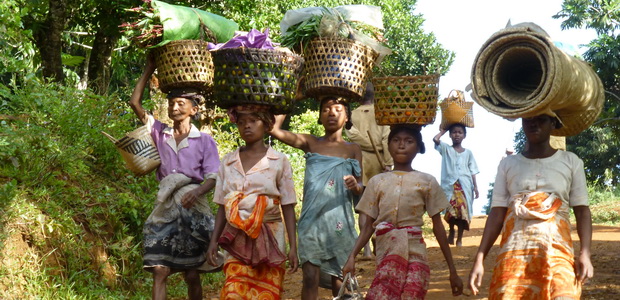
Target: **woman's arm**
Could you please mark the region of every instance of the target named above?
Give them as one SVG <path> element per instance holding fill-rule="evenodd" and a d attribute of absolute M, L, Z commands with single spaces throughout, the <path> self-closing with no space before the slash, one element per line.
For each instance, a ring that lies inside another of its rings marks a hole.
<path fill-rule="evenodd" d="M 362 195 L 364 189 L 362 179 L 361 181 L 361 176 L 346 175 L 343 179 L 344 179 L 346 187 L 351 190 L 354 194 L 358 196 Z M 356 144 L 349 144 L 353 147 L 354 151 L 353 155 L 355 159 L 359 162 L 360 168 L 360 174 L 363 174 L 362 155 L 360 146 Z"/>
<path fill-rule="evenodd" d="M 354 245 L 353 249 L 350 254 L 348 259 L 343 268 L 343 275 L 350 273 L 353 275 L 355 274 L 355 257 L 368 242 L 372 236 L 374 231 L 373 226 L 375 219 L 367 215 L 366 216 L 366 222 L 364 223 L 359 236 Z"/>
<path fill-rule="evenodd" d="M 181 202 L 182 206 L 187 209 L 192 208 L 197 201 L 212 189 L 216 184 L 216 180 L 211 178 L 206 180 L 199 186 L 183 195 Z"/>
<path fill-rule="evenodd" d="M 591 212 L 588 206 L 575 206 L 573 209 L 575 215 L 578 235 L 580 240 L 580 253 L 578 259 L 575 260 L 575 270 L 577 279 L 583 284 L 589 279 L 593 277 L 593 266 L 591 260 L 591 250 L 592 228 Z"/>
<path fill-rule="evenodd" d="M 462 294 L 463 290 L 463 283 L 461 279 L 458 275 L 455 267 L 453 262 L 453 258 L 451 252 L 447 239 L 446 234 L 441 218 L 441 214 L 437 212 L 432 218 L 433 228 L 433 232 L 435 236 L 440 247 L 449 269 L 450 275 L 449 279 L 453 296 L 458 296 Z"/>
<path fill-rule="evenodd" d="M 295 148 L 300 149 L 305 152 L 310 152 L 310 143 L 315 139 L 314 136 L 307 134 L 298 134 L 282 129 L 281 127 L 287 115 L 275 115 L 275 122 L 273 128 L 270 132 L 270 135 L 286 144 Z"/>
<path fill-rule="evenodd" d="M 477 295 L 482 282 L 482 278 L 484 273 L 484 269 L 483 262 L 493 244 L 494 244 L 502 229 L 505 216 L 507 212 L 507 207 L 493 207 L 486 221 L 480 246 L 475 256 L 473 265 L 469 277 L 469 287 L 472 291 L 474 295 Z"/>
<path fill-rule="evenodd" d="M 218 265 L 217 259 L 216 261 L 218 250 L 218 244 L 217 242 L 223 231 L 224 227 L 226 223 L 225 209 L 223 205 L 219 205 L 218 211 L 216 216 L 214 228 L 209 244 L 207 252 L 207 262 L 214 267 Z"/>
<path fill-rule="evenodd" d="M 474 198 L 477 199 L 479 198 L 479 193 L 477 185 L 476 177 L 475 173 L 473 176 L 472 174 L 472 179 L 474 190 Z"/>
<path fill-rule="evenodd" d="M 149 53 L 147 56 L 147 62 L 144 70 L 141 76 L 138 80 L 131 96 L 129 103 L 134 112 L 141 121 L 145 124 L 147 123 L 146 112 L 142 106 L 142 95 L 150 79 L 156 68 L 156 67 L 153 55 Z"/>
<path fill-rule="evenodd" d="M 285 225 L 289 242 L 290 249 L 289 250 L 288 256 L 290 268 L 289 269 L 289 273 L 293 273 L 297 271 L 299 263 L 297 253 L 296 227 L 296 220 L 294 208 L 294 203 L 289 205 L 282 205 L 282 211 L 284 218 Z"/>
<path fill-rule="evenodd" d="M 444 129 L 441 129 L 439 133 L 435 136 L 433 138 L 433 143 L 434 141 L 435 145 L 439 145 L 440 144 L 440 140 L 441 136 L 442 136 L 448 131 Z"/>

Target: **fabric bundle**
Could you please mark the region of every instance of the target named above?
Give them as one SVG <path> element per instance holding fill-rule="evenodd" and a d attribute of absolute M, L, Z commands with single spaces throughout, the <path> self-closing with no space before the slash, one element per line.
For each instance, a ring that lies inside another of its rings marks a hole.
<path fill-rule="evenodd" d="M 592 68 L 585 62 L 567 54 L 555 46 L 547 34 L 534 24 L 528 23 L 499 31 L 491 36 L 481 48 L 474 62 L 471 76 L 474 100 L 489 112 L 508 119 L 513 119 L 546 114 L 559 118 L 563 126 L 551 133 L 557 136 L 574 136 L 589 127 L 600 114 L 604 100 L 604 89 L 601 81 Z"/>

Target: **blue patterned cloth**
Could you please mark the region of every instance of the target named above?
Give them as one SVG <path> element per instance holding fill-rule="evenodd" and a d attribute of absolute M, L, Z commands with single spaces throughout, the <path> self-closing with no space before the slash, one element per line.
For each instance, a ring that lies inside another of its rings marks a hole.
<path fill-rule="evenodd" d="M 322 155 L 314 153 L 305 154 L 306 162 L 303 203 L 302 209 L 298 224 L 298 244 L 300 264 L 307 262 L 320 267 L 322 273 L 334 276 L 341 277 L 341 271 L 358 236 L 355 227 L 354 213 L 352 208 L 353 200 L 357 197 L 346 187 L 343 177 L 347 175 L 361 176 L 361 167 L 357 160 Z"/>

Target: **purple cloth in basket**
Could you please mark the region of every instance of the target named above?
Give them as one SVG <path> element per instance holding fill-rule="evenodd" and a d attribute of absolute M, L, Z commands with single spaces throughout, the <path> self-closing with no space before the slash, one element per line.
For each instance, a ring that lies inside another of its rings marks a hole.
<path fill-rule="evenodd" d="M 239 32 L 231 39 L 227 42 L 218 44 L 208 43 L 208 50 L 216 50 L 228 48 L 235 48 L 244 47 L 248 48 L 269 49 L 274 49 L 277 44 L 272 42 L 269 37 L 269 29 L 267 28 L 264 33 L 259 31 L 255 29 L 252 29 L 248 32 Z"/>

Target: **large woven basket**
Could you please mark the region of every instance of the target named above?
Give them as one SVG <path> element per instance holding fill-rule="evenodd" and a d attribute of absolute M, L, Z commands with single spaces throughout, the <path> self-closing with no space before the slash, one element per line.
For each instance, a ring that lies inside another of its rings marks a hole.
<path fill-rule="evenodd" d="M 207 91 L 212 87 L 214 68 L 211 55 L 207 48 L 207 42 L 199 40 L 176 40 L 155 49 L 155 58 L 158 72 L 157 77 L 158 77 L 161 90 L 166 93 L 175 88 L 192 87 Z"/>
<path fill-rule="evenodd" d="M 118 140 L 107 133 L 102 131 L 103 134 L 114 143 L 117 149 L 125 162 L 128 169 L 137 176 L 142 176 L 147 174 L 156 169 L 160 164 L 160 157 L 147 126 L 142 126 L 128 133 L 126 133 L 124 137 Z"/>
<path fill-rule="evenodd" d="M 312 40 L 304 51 L 305 65 L 305 96 L 317 98 L 322 95 L 332 95 L 341 96 L 351 100 L 359 100 L 365 91 L 367 81 L 371 74 L 375 61 L 378 57 L 378 53 L 368 46 L 356 41 L 350 39 L 334 38 L 317 38 Z"/>
<path fill-rule="evenodd" d="M 463 91 L 457 90 L 452 90 L 444 100 L 439 104 L 442 114 L 442 120 L 440 126 L 441 129 L 448 129 L 452 125 L 457 123 L 462 124 L 467 127 L 474 128 L 473 109 L 474 102 L 469 102 L 465 100 Z"/>
<path fill-rule="evenodd" d="M 413 124 L 422 125 L 432 124 L 435 119 L 437 110 L 439 74 L 432 75 L 376 77 L 372 79 L 375 91 L 375 117 L 378 125 Z"/>
<path fill-rule="evenodd" d="M 217 104 L 224 108 L 242 104 L 258 104 L 271 106 L 275 114 L 287 113 L 292 110 L 296 94 L 298 78 L 301 72 L 304 60 L 301 56 L 287 51 L 267 49 L 245 48 L 230 48 L 217 50 L 212 52 L 215 69 L 213 97 Z"/>

